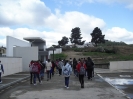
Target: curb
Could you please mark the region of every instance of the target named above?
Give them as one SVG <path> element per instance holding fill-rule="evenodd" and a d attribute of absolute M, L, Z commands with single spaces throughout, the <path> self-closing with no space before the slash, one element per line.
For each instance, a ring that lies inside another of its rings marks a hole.
<path fill-rule="evenodd" d="M 26 77 L 19 79 L 9 83 L 4 85 L 0 87 L 0 90 L 4 89 L 12 85 L 21 81 L 29 78 L 31 76 L 26 76 Z"/>

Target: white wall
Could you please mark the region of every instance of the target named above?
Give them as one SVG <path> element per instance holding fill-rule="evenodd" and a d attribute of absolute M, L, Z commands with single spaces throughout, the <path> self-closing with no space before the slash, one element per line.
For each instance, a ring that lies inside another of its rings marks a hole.
<path fill-rule="evenodd" d="M 4 57 L 0 57 L 1 63 L 3 64 L 4 70 L 4 74 L 1 75 L 4 76 L 16 73 L 21 72 L 22 72 L 22 58 L 12 58 Z"/>
<path fill-rule="evenodd" d="M 14 57 L 22 57 L 22 70 L 25 71 L 29 71 L 29 64 L 31 60 L 38 60 L 38 47 L 14 47 L 13 49 L 13 53 Z"/>
<path fill-rule="evenodd" d="M 133 69 L 133 61 L 114 61 L 110 62 L 110 68 L 109 66 L 110 70 L 114 70 L 127 69 Z"/>
<path fill-rule="evenodd" d="M 6 39 L 6 48 L 7 46 L 6 52 L 6 56 L 13 56 L 13 46 L 17 46 L 26 47 L 30 47 L 31 46 L 29 42 L 26 42 L 15 38 L 10 36 L 7 36 Z"/>
<path fill-rule="evenodd" d="M 39 43 L 41 42 L 37 43 L 34 43 L 33 41 L 32 46 L 38 46 L 39 49 L 44 49 L 44 51 L 46 51 L 46 47 L 45 43 Z"/>

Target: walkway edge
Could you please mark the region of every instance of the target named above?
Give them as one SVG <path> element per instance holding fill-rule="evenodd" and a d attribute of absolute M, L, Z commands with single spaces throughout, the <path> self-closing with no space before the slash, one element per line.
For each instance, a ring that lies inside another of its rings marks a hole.
<path fill-rule="evenodd" d="M 16 83 L 21 82 L 21 81 L 29 78 L 31 76 L 26 76 L 26 77 L 16 80 L 10 83 L 4 85 L 0 87 L 0 90 L 2 90 Z"/>

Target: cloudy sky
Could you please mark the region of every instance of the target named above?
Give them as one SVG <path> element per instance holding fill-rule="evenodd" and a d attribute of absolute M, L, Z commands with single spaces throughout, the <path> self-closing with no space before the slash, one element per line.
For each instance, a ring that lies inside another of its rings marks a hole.
<path fill-rule="evenodd" d="M 48 47 L 54 44 L 56 44 L 57 45 L 59 40 L 61 40 L 63 36 L 71 37 L 70 36 L 72 28 L 78 27 L 81 29 L 81 33 L 83 38 L 86 42 L 90 42 L 91 38 L 90 34 L 93 30 L 95 27 L 99 27 L 102 31 L 102 32 L 105 36 L 105 40 L 106 39 L 113 41 L 118 41 L 118 42 L 122 41 L 128 44 L 133 44 L 133 0 L 0 0 L 0 46 L 6 46 L 6 36 L 12 36 L 19 39 L 23 40 L 24 37 L 40 37 L 46 40 L 47 44 L 47 48 Z"/>

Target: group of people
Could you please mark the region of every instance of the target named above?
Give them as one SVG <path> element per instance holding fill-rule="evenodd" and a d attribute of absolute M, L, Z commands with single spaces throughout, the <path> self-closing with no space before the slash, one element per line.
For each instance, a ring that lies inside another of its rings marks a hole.
<path fill-rule="evenodd" d="M 38 80 L 41 84 L 41 82 L 44 78 L 44 75 L 46 71 L 47 77 L 47 81 L 51 79 L 51 76 L 54 76 L 55 72 L 58 72 L 60 77 L 61 74 L 62 76 L 63 74 L 65 82 L 65 86 L 68 90 L 69 86 L 69 79 L 72 74 L 72 73 L 77 77 L 79 78 L 79 81 L 81 85 L 81 88 L 84 88 L 84 76 L 85 76 L 89 79 L 87 80 L 92 80 L 92 77 L 94 77 L 94 64 L 91 58 L 89 56 L 87 59 L 83 58 L 76 60 L 76 58 L 73 59 L 73 61 L 71 57 L 70 60 L 61 60 L 60 58 L 55 61 L 51 61 L 49 58 L 46 62 L 38 61 L 31 61 L 29 66 L 30 70 L 31 77 L 30 81 L 31 85 L 33 82 L 35 86 L 36 84 L 36 78 L 38 78 Z"/>

